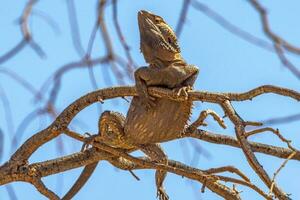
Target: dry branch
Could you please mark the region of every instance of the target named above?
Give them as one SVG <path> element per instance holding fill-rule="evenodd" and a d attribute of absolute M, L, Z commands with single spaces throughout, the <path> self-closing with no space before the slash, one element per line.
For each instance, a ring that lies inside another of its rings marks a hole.
<path fill-rule="evenodd" d="M 68 126 L 73 118 L 82 110 L 86 107 L 94 103 L 103 101 L 112 98 L 137 95 L 135 87 L 117 87 L 94 91 L 78 99 L 67 107 L 56 119 L 50 126 L 34 135 L 30 138 L 12 155 L 11 159 L 0 168 L 0 184 L 4 184 L 13 181 L 19 180 L 37 184 L 36 187 L 40 187 L 44 195 L 52 195 L 52 192 L 46 189 L 35 179 L 30 178 L 33 174 L 42 176 L 42 170 L 36 170 L 36 165 L 28 165 L 28 159 L 40 146 L 53 139 L 63 132 L 82 141 L 86 139 L 74 132 L 68 131 Z M 254 98 L 256 96 L 266 93 L 273 93 L 294 98 L 300 100 L 300 93 L 288 89 L 272 86 L 262 86 L 244 93 L 213 93 L 196 91 L 188 93 L 191 99 L 206 102 L 212 102 L 221 105 L 227 115 L 234 124 L 238 140 L 220 135 L 216 141 L 223 139 L 223 143 L 242 148 L 249 163 L 269 188 L 271 188 L 279 199 L 287 199 L 286 194 L 280 190 L 274 182 L 269 177 L 258 162 L 254 154 L 255 151 L 283 157 L 288 150 L 257 143 L 252 143 L 247 141 L 246 134 L 244 129 L 247 124 L 237 115 L 229 101 L 241 101 Z M 99 143 L 93 143 L 94 146 L 103 151 L 109 152 L 115 157 L 122 157 L 140 166 L 153 169 L 163 169 L 173 173 L 179 174 L 200 181 L 206 187 L 224 197 L 230 197 L 232 199 L 239 199 L 237 193 L 216 182 L 216 179 L 199 172 L 195 173 L 185 169 L 190 169 L 188 166 L 175 168 L 170 165 L 164 165 L 155 163 L 137 158 L 132 157 L 122 150 L 115 149 L 106 145 Z M 169 90 L 160 88 L 149 88 L 150 95 L 172 99 L 178 101 L 185 101 Z M 185 137 L 190 137 L 203 138 L 203 133 L 209 134 L 210 136 L 205 138 L 208 142 L 211 134 L 201 130 L 190 133 L 185 133 Z M 65 164 L 65 168 L 57 168 L 57 173 L 68 169 L 68 167 L 73 168 L 89 164 L 81 161 L 74 165 Z M 299 152 L 295 151 L 292 159 L 299 159 Z M 262 193 L 252 187 L 256 191 L 263 195 Z M 110 154 L 109 158 L 113 157 Z"/>

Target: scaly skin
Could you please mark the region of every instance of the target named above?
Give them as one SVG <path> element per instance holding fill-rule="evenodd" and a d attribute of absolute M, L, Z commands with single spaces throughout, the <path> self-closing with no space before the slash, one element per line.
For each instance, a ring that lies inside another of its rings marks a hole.
<path fill-rule="evenodd" d="M 174 101 L 162 98 L 156 99 L 148 94 L 147 87 L 152 86 L 157 86 L 172 89 L 187 98 L 187 91 L 191 89 L 194 83 L 198 73 L 198 68 L 192 65 L 188 65 L 181 57 L 176 35 L 166 22 L 160 17 L 146 11 L 140 11 L 138 14 L 138 19 L 140 34 L 140 48 L 147 63 L 149 63 L 149 67 L 142 67 L 135 71 L 135 78 L 138 95 L 132 99 L 126 118 L 120 113 L 109 111 L 105 111 L 101 116 L 99 120 L 99 136 L 94 139 L 114 147 L 132 150 L 139 149 L 145 153 L 151 160 L 161 163 L 167 164 L 167 157 L 163 150 L 158 143 L 173 140 L 183 133 L 188 122 L 191 113 L 192 101 L 188 100 L 181 102 Z M 160 200 L 167 200 L 169 199 L 163 187 L 163 182 L 166 176 L 166 172 L 161 170 L 157 170 L 156 175 L 157 194 Z M 69 193 L 63 199 L 69 199 L 77 193 L 87 180 L 86 177 L 91 175 L 92 171 L 84 170 L 85 175 L 76 181 L 77 189 L 73 189 L 71 194 Z M 91 168 L 88 164 L 89 169 L 92 170 L 96 167 L 93 163 Z"/>

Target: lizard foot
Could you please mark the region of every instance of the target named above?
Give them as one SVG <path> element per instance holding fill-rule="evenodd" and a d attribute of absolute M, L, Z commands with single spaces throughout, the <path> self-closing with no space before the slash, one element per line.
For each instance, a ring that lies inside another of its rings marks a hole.
<path fill-rule="evenodd" d="M 81 149 L 81 151 L 83 151 L 87 149 L 90 144 L 94 141 L 97 136 L 100 136 L 98 135 L 91 135 L 87 133 L 88 137 L 86 137 Z"/>
<path fill-rule="evenodd" d="M 188 98 L 188 92 L 192 90 L 192 87 L 190 86 L 186 86 L 182 87 L 177 87 L 173 89 L 173 93 L 174 91 L 178 97 L 181 97 L 185 100 L 189 99 Z"/>
<path fill-rule="evenodd" d="M 160 200 L 169 200 L 169 197 L 165 191 L 165 190 L 161 187 L 157 189 L 157 196 L 159 199 Z"/>
<path fill-rule="evenodd" d="M 143 98 L 139 97 L 141 98 L 140 102 L 141 100 L 142 107 L 143 105 L 146 110 L 150 110 L 156 106 L 156 98 L 149 95 L 150 96 L 142 97 Z"/>

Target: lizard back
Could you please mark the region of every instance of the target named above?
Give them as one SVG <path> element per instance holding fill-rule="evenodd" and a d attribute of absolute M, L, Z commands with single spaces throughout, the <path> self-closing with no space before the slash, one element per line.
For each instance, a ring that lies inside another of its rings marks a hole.
<path fill-rule="evenodd" d="M 157 99 L 157 105 L 153 109 L 147 110 L 142 106 L 142 103 L 139 99 L 139 97 L 133 97 L 126 119 L 126 124 L 124 128 L 126 140 L 133 144 L 140 144 L 153 143 L 167 141 L 175 137 L 182 132 L 189 119 L 191 113 L 192 101 L 178 102 L 163 98 Z"/>

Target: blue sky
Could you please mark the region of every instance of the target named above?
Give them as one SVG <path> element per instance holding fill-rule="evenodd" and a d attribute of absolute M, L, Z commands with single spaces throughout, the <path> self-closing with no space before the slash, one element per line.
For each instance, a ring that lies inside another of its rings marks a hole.
<path fill-rule="evenodd" d="M 202 13 L 190 7 L 186 23 L 180 38 L 180 44 L 183 56 L 188 63 L 197 65 L 201 70 L 194 89 L 218 92 L 242 92 L 264 84 L 270 84 L 289 88 L 300 91 L 300 81 L 282 66 L 275 54 L 248 43 L 225 30 Z M 40 1 L 35 8 L 36 13 L 43 12 L 50 16 L 57 24 L 59 31 L 55 32 L 36 14 L 30 19 L 33 36 L 47 54 L 46 59 L 40 59 L 28 46 L 12 59 L 0 65 L 0 69 L 7 68 L 17 73 L 39 89 L 50 75 L 63 65 L 81 59 L 73 48 L 65 0 L 54 0 L 52 1 Z M 106 162 L 102 162 L 87 184 L 74 199 L 141 199 L 150 200 L 155 199 L 154 170 L 145 170 L 135 172 L 142 180 L 138 182 L 127 172 L 116 169 Z M 241 151 L 230 147 L 211 144 L 204 142 L 185 139 L 164 144 L 164 148 L 170 158 L 205 169 L 227 165 L 235 165 L 249 176 L 253 182 L 267 190 L 249 167 Z M 137 23 L 137 12 L 142 9 L 151 11 L 163 17 L 172 27 L 176 26 L 182 2 L 178 0 L 170 1 L 140 1 L 120 0 L 118 6 L 119 13 L 118 17 L 127 42 L 130 46 L 133 58 L 139 66 L 144 66 L 145 62 L 139 50 L 139 35 Z M 273 95 L 265 95 L 254 100 L 233 104 L 238 112 L 245 120 L 256 121 L 300 113 L 300 104 L 290 99 Z M 268 8 L 271 28 L 292 43 L 300 45 L 299 9 L 300 1 L 275 1 L 265 0 L 261 3 Z M 246 0 L 221 1 L 211 0 L 205 3 L 234 24 L 258 37 L 268 40 L 262 31 L 259 16 Z M 22 37 L 19 28 L 15 23 L 27 1 L 16 1 L 4 1 L 0 9 L 0 25 L 1 29 L 0 46 L 0 56 L 15 45 Z M 40 105 L 35 103 L 32 95 L 7 76 L 0 74 L 0 85 L 6 93 L 11 106 L 15 130 L 27 114 Z M 75 100 L 93 89 L 86 69 L 77 69 L 69 72 L 63 76 L 63 83 L 55 105 L 61 110 Z M 208 190 L 204 194 L 200 193 L 201 184 L 195 183 L 191 186 L 189 180 L 169 174 L 165 182 L 166 190 L 172 200 L 201 198 L 199 199 L 221 199 Z M 96 15 L 96 1 L 75 1 L 83 46 L 86 48 Z M 62 135 L 63 151 L 57 150 L 57 140 L 46 144 L 33 155 L 30 161 L 40 161 L 79 151 L 81 145 L 77 142 Z M 299 162 L 290 161 L 277 178 L 279 185 L 295 199 L 300 199 L 299 183 L 295 174 L 300 174 Z M 43 179 L 47 185 L 61 196 L 82 170 L 78 169 L 55 176 L 47 177 Z M 79 114 L 78 118 L 86 124 L 75 130 L 82 133 L 87 132 L 97 133 L 96 126 L 99 114 L 96 106 L 91 106 Z M 285 137 L 292 140 L 295 147 L 300 147 L 299 121 L 281 125 L 275 125 Z M 13 183 L 17 196 L 21 199 L 45 199 L 28 183 Z M 2 104 L 0 104 L 0 126 L 5 133 L 4 143 L 5 151 L 0 163 L 7 160 L 10 155 L 12 133 L 7 128 Z M 113 75 L 106 65 L 95 67 L 95 72 L 99 88 L 119 85 L 114 77 L 108 83 L 105 77 Z M 25 130 L 20 141 L 24 141 L 36 132 L 51 123 L 52 119 L 45 117 L 33 121 Z M 107 6 L 105 17 L 114 45 L 115 52 L 124 56 L 124 52 L 117 40 L 116 33 L 113 27 L 111 6 Z M 257 154 L 259 160 L 271 176 L 284 160 Z M 104 104 L 102 109 L 119 111 L 125 114 L 129 104 L 119 99 Z M 280 146 L 285 146 L 269 132 L 252 137 L 252 140 Z M 98 32 L 91 56 L 98 57 L 105 54 L 103 43 Z M 223 115 L 222 111 L 217 105 L 196 103 L 192 119 L 194 119 L 201 110 L 209 108 Z M 221 130 L 213 120 L 208 119 L 208 130 L 234 135 L 233 128 L 228 120 L 228 130 Z M 260 199 L 258 195 L 242 187 L 237 188 L 244 191 L 241 195 L 243 199 Z M 5 187 L 0 187 L 0 199 L 9 199 Z M 299 56 L 287 55 L 300 69 Z M 196 151 L 192 144 L 200 145 L 209 155 Z M 134 84 L 129 79 L 127 84 Z"/>

